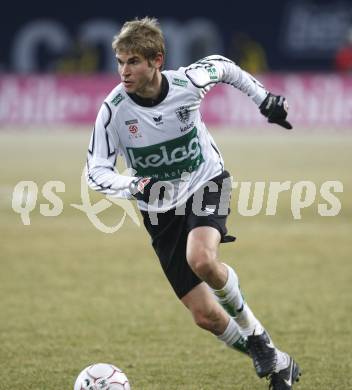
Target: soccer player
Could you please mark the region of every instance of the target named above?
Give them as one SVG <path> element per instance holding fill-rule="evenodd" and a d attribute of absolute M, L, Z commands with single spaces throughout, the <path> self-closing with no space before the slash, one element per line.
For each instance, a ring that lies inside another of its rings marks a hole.
<path fill-rule="evenodd" d="M 147 17 L 126 22 L 119 33 L 114 37 L 112 45 L 117 60 L 121 81 L 106 98 L 98 113 L 88 152 L 87 167 L 87 182 L 94 190 L 121 198 L 136 198 L 147 230 L 151 237 L 153 247 L 164 271 L 177 296 L 191 313 L 196 324 L 212 333 L 229 347 L 241 351 L 252 359 L 256 373 L 260 377 L 268 377 L 272 390 L 291 389 L 300 374 L 299 366 L 289 355 L 275 347 L 269 335 L 242 297 L 238 276 L 233 268 L 217 259 L 219 243 L 234 241 L 234 237 L 227 235 L 226 220 L 229 210 L 231 186 L 229 173 L 225 170 L 223 159 L 200 114 L 199 107 L 207 92 L 219 83 L 226 83 L 238 89 L 249 96 L 269 122 L 278 124 L 288 129 L 293 128 L 287 120 L 287 104 L 285 98 L 268 92 L 258 81 L 230 60 L 220 55 L 212 55 L 186 67 L 182 67 L 177 70 L 162 70 L 165 58 L 164 38 L 156 19 Z M 120 175 L 115 168 L 117 154 L 122 154 L 128 167 L 134 170 L 133 176 Z"/>

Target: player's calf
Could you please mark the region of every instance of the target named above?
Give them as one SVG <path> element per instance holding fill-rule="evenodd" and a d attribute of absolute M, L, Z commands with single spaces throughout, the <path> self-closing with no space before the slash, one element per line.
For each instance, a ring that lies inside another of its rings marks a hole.
<path fill-rule="evenodd" d="M 201 283 L 195 287 L 181 299 L 182 302 L 191 312 L 195 322 L 199 327 L 209 331 L 215 335 L 230 348 L 238 350 L 248 354 L 247 341 L 241 334 L 237 324 L 235 322 L 223 309 L 215 300 L 209 289 L 205 283 Z"/>

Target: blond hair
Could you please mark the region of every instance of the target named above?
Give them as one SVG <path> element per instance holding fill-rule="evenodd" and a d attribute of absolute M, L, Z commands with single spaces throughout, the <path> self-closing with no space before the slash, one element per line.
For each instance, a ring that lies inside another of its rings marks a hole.
<path fill-rule="evenodd" d="M 165 57 L 165 44 L 163 34 L 156 18 L 145 17 L 142 19 L 135 18 L 137 19 L 125 22 L 120 31 L 113 39 L 112 48 L 116 55 L 120 52 L 137 54 L 141 55 L 148 60 L 154 59 L 158 53 L 162 53 Z"/>

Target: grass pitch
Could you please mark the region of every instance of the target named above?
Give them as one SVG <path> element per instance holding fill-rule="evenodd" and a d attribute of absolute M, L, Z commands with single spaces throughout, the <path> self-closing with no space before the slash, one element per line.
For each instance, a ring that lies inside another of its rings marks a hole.
<path fill-rule="evenodd" d="M 72 207 L 71 203 L 80 204 L 80 178 L 90 134 L 86 132 L 64 132 L 0 133 L 1 180 L 0 185 L 0 293 L 0 354 L 1 390 L 70 390 L 80 369 L 94 362 L 111 362 L 126 371 L 134 390 L 202 390 L 224 389 L 253 390 L 266 388 L 266 382 L 256 377 L 249 359 L 224 347 L 211 335 L 193 325 L 190 315 L 176 298 L 163 275 L 143 227 L 136 226 L 129 217 L 121 229 L 113 234 L 105 234 L 95 228 L 84 213 Z M 265 216 L 265 205 L 258 216 L 244 217 L 237 210 L 238 190 L 234 190 L 231 214 L 228 221 L 228 230 L 239 238 L 235 243 L 220 246 L 221 259 L 236 267 L 247 300 L 280 348 L 291 353 L 301 365 L 304 374 L 297 390 L 351 390 L 352 342 L 352 273 L 351 226 L 352 206 L 351 195 L 352 137 L 314 136 L 306 137 L 278 130 L 276 136 L 242 136 L 214 133 L 228 168 L 238 181 L 312 181 L 317 187 L 317 197 L 313 204 L 302 211 L 302 219 L 294 220 L 290 206 L 290 191 L 280 195 L 276 216 Z M 19 215 L 11 209 L 12 188 L 21 180 L 31 180 L 37 183 L 39 192 L 36 208 L 30 213 L 30 225 L 24 226 Z M 341 212 L 335 217 L 323 217 L 318 214 L 318 204 L 325 201 L 319 193 L 320 185 L 327 180 L 338 180 L 344 184 L 344 192 L 336 194 L 342 204 Z M 55 217 L 44 217 L 40 212 L 40 203 L 49 203 L 40 192 L 44 184 L 51 179 L 65 182 L 65 192 L 57 194 L 63 200 L 63 212 Z M 100 217 L 106 225 L 116 225 L 122 215 L 118 205 L 103 212 Z M 102 198 L 91 192 L 92 202 Z"/>

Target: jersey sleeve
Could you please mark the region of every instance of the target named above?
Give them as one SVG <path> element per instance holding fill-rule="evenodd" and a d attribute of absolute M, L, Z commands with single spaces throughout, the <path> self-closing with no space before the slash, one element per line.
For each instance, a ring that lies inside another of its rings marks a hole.
<path fill-rule="evenodd" d="M 195 87 L 199 89 L 201 97 L 211 89 L 215 85 L 219 83 L 224 83 L 229 84 L 246 94 L 259 106 L 267 96 L 268 92 L 260 82 L 229 59 L 219 55 L 213 55 L 202 59 L 193 64 L 188 67 L 183 69 L 187 77 Z"/>
<path fill-rule="evenodd" d="M 109 126 L 111 121 L 112 113 L 110 108 L 107 103 L 104 103 L 99 111 L 91 138 L 89 146 L 86 167 L 86 177 L 88 185 L 94 190 L 102 193 L 120 198 L 131 199 L 132 195 L 129 189 L 131 183 L 136 177 L 122 175 L 116 170 L 115 166 L 119 150 L 119 141 L 116 137 L 112 137 L 109 131 Z"/>

